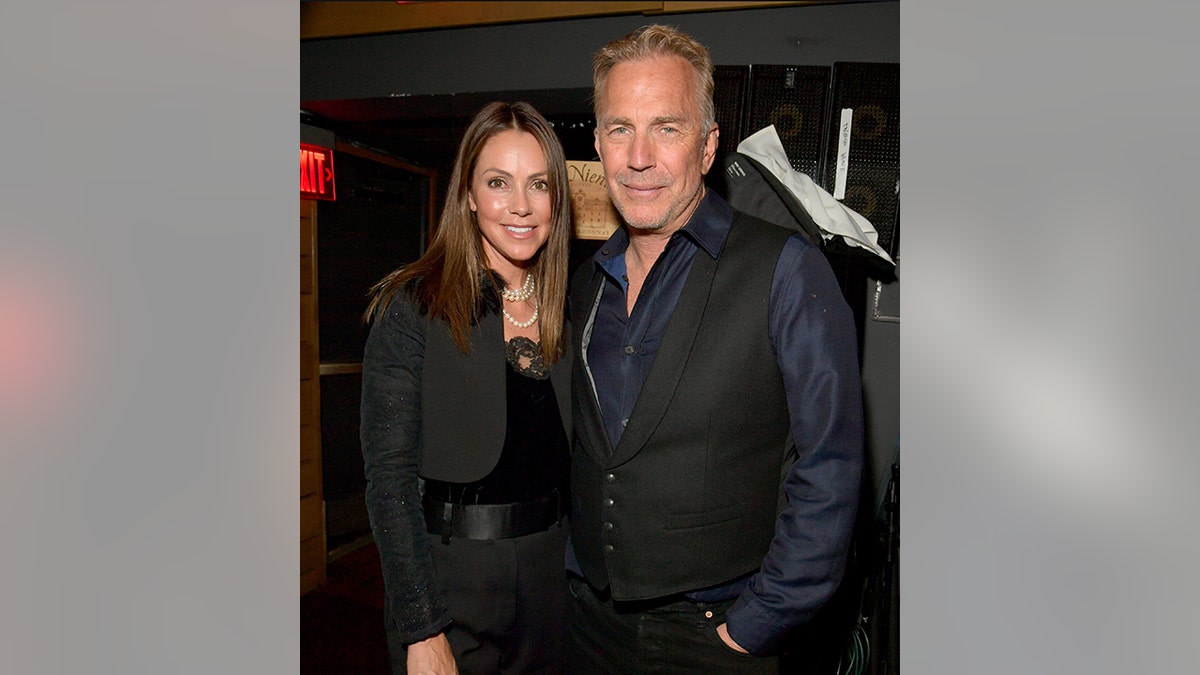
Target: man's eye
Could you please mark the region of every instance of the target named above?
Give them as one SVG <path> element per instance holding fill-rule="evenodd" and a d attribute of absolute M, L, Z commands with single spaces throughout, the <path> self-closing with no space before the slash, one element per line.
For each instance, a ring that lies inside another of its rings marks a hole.
<path fill-rule="evenodd" d="M 616 127 L 609 131 L 610 135 L 615 136 L 622 136 L 628 134 L 628 129 L 624 127 Z"/>
<path fill-rule="evenodd" d="M 667 126 L 661 128 L 662 133 L 669 135 L 679 133 L 678 129 L 674 127 Z"/>

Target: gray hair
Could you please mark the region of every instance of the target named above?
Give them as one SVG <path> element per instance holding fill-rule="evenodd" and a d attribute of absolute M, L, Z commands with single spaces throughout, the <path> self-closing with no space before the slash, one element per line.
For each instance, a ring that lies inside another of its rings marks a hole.
<path fill-rule="evenodd" d="M 619 63 L 661 56 L 677 56 L 683 58 L 691 66 L 694 76 L 694 93 L 700 99 L 696 102 L 701 114 L 704 129 L 710 129 L 715 122 L 713 65 L 706 47 L 688 35 L 670 26 L 656 24 L 641 27 L 621 39 L 610 42 L 595 54 L 593 60 L 593 105 L 597 106 L 611 69 Z M 594 113 L 598 115 L 599 111 L 594 109 Z"/>

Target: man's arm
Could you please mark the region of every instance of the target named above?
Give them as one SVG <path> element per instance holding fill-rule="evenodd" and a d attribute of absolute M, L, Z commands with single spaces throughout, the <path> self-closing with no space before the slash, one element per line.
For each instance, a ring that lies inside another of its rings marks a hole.
<path fill-rule="evenodd" d="M 777 520 L 774 537 L 760 570 L 727 613 L 727 634 L 734 644 L 758 655 L 776 651 L 788 630 L 808 621 L 830 599 L 842 579 L 856 513 L 864 452 L 861 388 L 854 320 L 822 252 L 797 236 L 791 237 L 778 261 L 771 296 L 771 337 L 784 382 L 797 456 L 783 483 L 788 504 Z"/>

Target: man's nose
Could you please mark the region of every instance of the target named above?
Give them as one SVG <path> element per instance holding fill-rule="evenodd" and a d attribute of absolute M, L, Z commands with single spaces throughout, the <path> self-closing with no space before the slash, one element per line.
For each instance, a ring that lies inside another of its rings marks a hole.
<path fill-rule="evenodd" d="M 630 168 L 637 170 L 643 170 L 651 168 L 655 165 L 655 149 L 654 144 L 647 134 L 636 134 L 631 143 L 628 160 Z"/>

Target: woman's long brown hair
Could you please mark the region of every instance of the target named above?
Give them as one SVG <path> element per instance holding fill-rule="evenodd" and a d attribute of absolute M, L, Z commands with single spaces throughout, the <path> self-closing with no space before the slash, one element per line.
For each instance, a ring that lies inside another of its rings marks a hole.
<path fill-rule="evenodd" d="M 546 158 L 552 210 L 549 236 L 542 250 L 536 254 L 529 273 L 534 275 L 540 316 L 539 325 L 540 349 L 547 363 L 554 363 L 564 348 L 563 331 L 571 226 L 571 212 L 564 151 L 549 122 L 527 102 L 493 102 L 482 108 L 468 126 L 456 156 L 439 225 L 425 254 L 416 261 L 392 272 L 370 289 L 371 299 L 363 318 L 369 323 L 385 311 L 397 291 L 404 288 L 431 318 L 445 322 L 458 349 L 464 353 L 470 352 L 470 327 L 478 319 L 483 307 L 483 280 L 489 277 L 479 229 L 468 201 L 471 176 L 484 144 L 502 131 L 515 130 L 528 133 L 536 138 Z"/>

